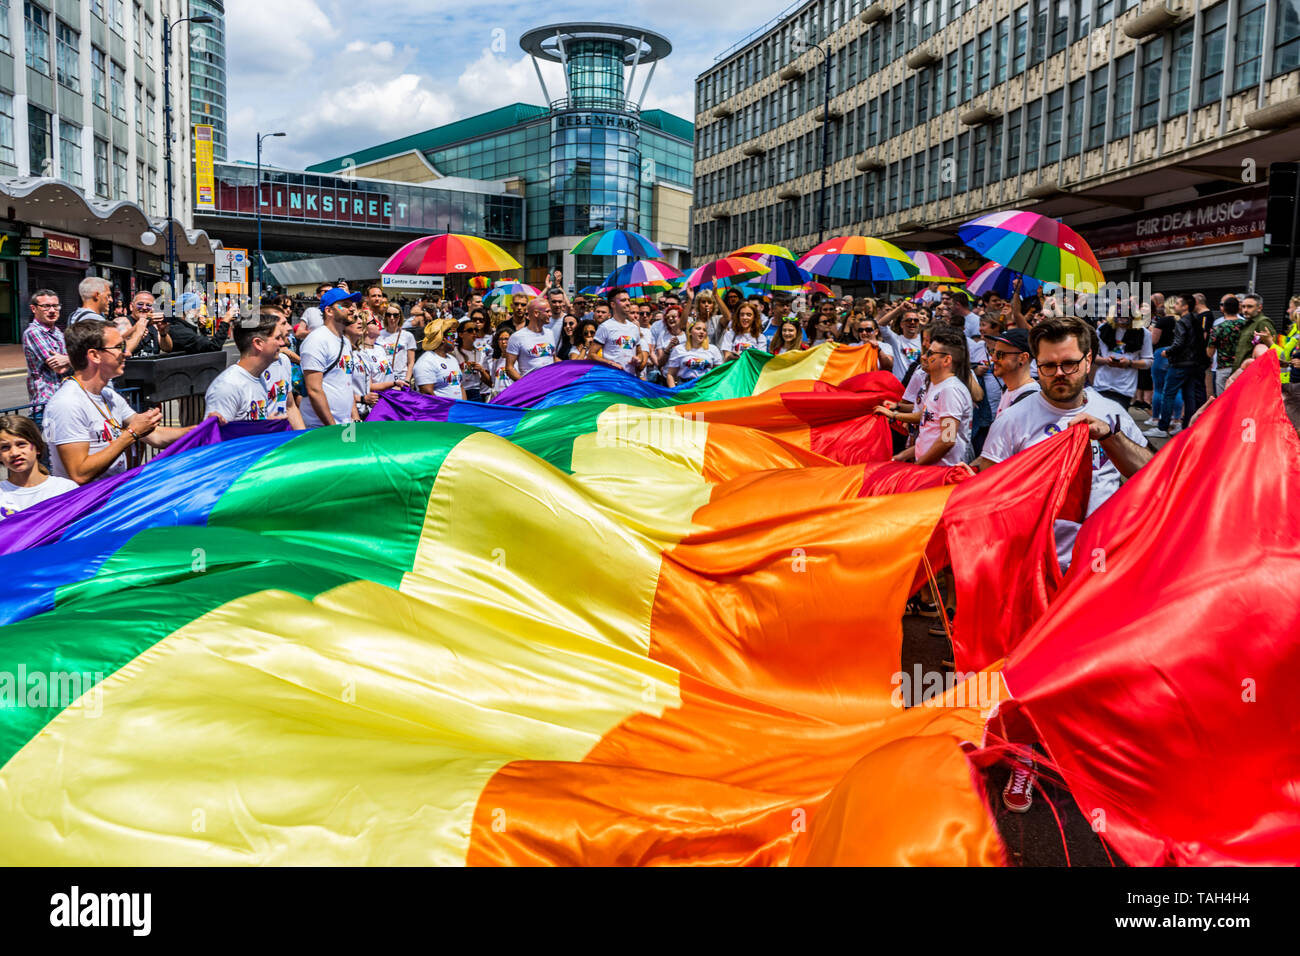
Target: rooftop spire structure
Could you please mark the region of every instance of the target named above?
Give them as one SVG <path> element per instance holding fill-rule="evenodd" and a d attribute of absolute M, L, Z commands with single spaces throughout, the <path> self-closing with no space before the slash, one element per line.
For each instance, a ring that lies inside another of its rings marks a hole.
<path fill-rule="evenodd" d="M 671 52 L 671 44 L 663 35 L 642 28 L 617 24 L 589 23 L 562 23 L 535 28 L 520 39 L 521 48 L 530 55 L 545 97 L 552 110 L 608 110 L 639 113 L 657 62 Z M 542 76 L 539 60 L 558 62 L 564 67 L 565 96 L 554 99 Z M 648 66 L 639 94 L 633 99 L 639 71 Z"/>

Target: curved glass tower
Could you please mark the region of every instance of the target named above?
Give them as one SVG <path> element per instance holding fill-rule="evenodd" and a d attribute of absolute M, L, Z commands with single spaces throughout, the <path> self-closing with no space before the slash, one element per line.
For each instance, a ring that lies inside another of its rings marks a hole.
<path fill-rule="evenodd" d="M 215 17 L 213 24 L 190 24 L 191 111 L 192 123 L 214 126 L 213 135 L 214 160 L 220 162 L 227 160 L 227 132 L 226 69 L 224 23 L 224 5 L 222 0 L 190 0 L 190 16 L 205 14 Z"/>
<path fill-rule="evenodd" d="M 642 173 L 639 109 L 657 61 L 672 51 L 668 40 L 660 35 L 637 27 L 594 23 L 566 23 L 537 28 L 521 37 L 521 46 L 532 58 L 551 112 L 550 189 L 549 216 L 551 237 L 573 237 L 608 228 L 638 230 L 641 222 Z M 553 97 L 542 76 L 538 60 L 561 63 L 564 71 L 565 96 Z M 638 98 L 632 98 L 639 68 L 649 67 Z M 602 262 L 577 270 L 584 275 L 605 268 Z"/>

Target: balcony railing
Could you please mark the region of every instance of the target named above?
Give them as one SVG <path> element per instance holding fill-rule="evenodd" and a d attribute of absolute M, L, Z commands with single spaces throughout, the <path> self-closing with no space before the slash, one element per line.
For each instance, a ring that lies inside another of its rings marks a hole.
<path fill-rule="evenodd" d="M 551 101 L 548 106 L 552 112 L 559 112 L 573 110 L 604 110 L 621 113 L 625 112 L 634 115 L 639 115 L 639 110 L 636 105 L 621 96 L 614 97 L 584 96 L 573 98 L 567 97 Z"/>

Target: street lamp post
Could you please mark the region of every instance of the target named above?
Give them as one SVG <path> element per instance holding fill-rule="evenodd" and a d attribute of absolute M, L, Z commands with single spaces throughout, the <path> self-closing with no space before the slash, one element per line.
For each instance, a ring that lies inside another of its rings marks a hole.
<path fill-rule="evenodd" d="M 256 280 L 258 288 L 258 295 L 261 294 L 263 275 L 262 242 L 262 220 L 261 209 L 262 187 L 261 164 L 262 141 L 266 138 L 279 137 L 285 136 L 284 131 L 266 134 L 258 133 L 256 149 L 257 155 L 257 168 L 256 181 L 257 185 L 255 202 L 256 208 L 257 230 L 257 261 Z"/>
<path fill-rule="evenodd" d="M 216 19 L 210 15 L 200 15 L 178 19 L 173 23 L 164 13 L 162 34 L 163 44 L 163 77 L 164 95 L 166 198 L 168 274 L 173 302 L 180 298 L 176 283 L 176 256 L 174 230 L 173 204 L 172 115 L 170 100 L 170 63 L 171 31 L 182 23 L 212 23 Z"/>

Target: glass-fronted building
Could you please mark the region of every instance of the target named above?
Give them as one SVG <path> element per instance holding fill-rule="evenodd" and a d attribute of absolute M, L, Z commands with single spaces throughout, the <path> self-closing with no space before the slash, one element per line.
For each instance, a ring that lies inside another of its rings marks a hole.
<path fill-rule="evenodd" d="M 222 0 L 189 0 L 189 16 L 210 15 L 215 19 L 211 24 L 191 24 L 190 67 L 191 113 L 195 124 L 208 124 L 213 126 L 213 152 L 215 161 L 224 161 L 227 156 L 227 103 L 224 7 Z"/>
<path fill-rule="evenodd" d="M 518 103 L 308 167 L 309 171 L 328 172 L 350 168 L 355 174 L 435 183 L 440 176 L 503 182 L 524 201 L 525 238 L 518 256 L 530 281 L 541 282 L 547 270 L 562 269 L 567 284 L 579 288 L 600 282 L 617 263 L 612 257 L 573 257 L 567 252 L 583 235 L 605 228 L 631 229 L 651 237 L 672 261 L 685 261 L 689 231 L 694 132 L 691 122 L 660 110 L 644 110 L 629 96 L 636 67 L 651 64 L 671 50 L 667 40 L 647 30 L 601 24 L 564 24 L 532 30 L 521 39 L 521 46 L 535 57 L 562 62 L 565 73 L 565 96 L 553 98 L 543 85 L 547 106 Z"/>

